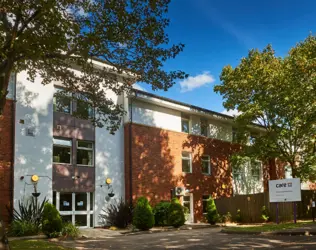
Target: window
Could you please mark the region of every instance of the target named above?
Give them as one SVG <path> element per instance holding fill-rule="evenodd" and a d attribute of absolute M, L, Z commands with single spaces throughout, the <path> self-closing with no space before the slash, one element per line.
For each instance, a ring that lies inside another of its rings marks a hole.
<path fill-rule="evenodd" d="M 201 119 L 201 135 L 206 136 L 208 136 L 208 124 L 207 120 L 203 119 Z"/>
<path fill-rule="evenodd" d="M 258 133 L 250 133 L 249 140 L 249 144 L 252 145 L 254 144 L 256 139 L 259 135 Z"/>
<path fill-rule="evenodd" d="M 60 93 L 64 90 L 60 89 L 55 89 L 55 94 L 53 100 L 53 110 L 56 112 L 68 113 L 69 115 L 71 112 L 71 97 Z"/>
<path fill-rule="evenodd" d="M 251 175 L 253 180 L 256 181 L 260 181 L 261 164 L 261 162 L 257 160 L 252 160 L 251 163 Z"/>
<path fill-rule="evenodd" d="M 77 141 L 77 164 L 80 165 L 89 166 L 93 166 L 94 149 L 93 144 L 92 142 L 82 141 Z"/>
<path fill-rule="evenodd" d="M 85 119 L 93 119 L 94 117 L 94 110 L 90 103 L 87 102 L 82 100 L 77 100 L 77 106 L 76 113 L 78 113 L 79 117 Z"/>
<path fill-rule="evenodd" d="M 203 208 L 202 206 L 203 212 L 203 214 L 206 214 L 207 212 L 207 202 L 210 197 L 210 195 L 203 195 L 202 198 L 202 204 Z"/>
<path fill-rule="evenodd" d="M 205 155 L 201 157 L 202 167 L 202 172 L 203 174 L 207 174 L 209 175 L 211 174 L 210 161 L 210 156 L 206 155 Z"/>
<path fill-rule="evenodd" d="M 188 152 L 182 152 L 182 172 L 189 173 L 193 172 L 192 171 L 192 167 L 191 154 Z"/>
<path fill-rule="evenodd" d="M 237 129 L 236 128 L 232 128 L 232 142 L 237 142 L 238 138 L 237 140 Z"/>
<path fill-rule="evenodd" d="M 184 114 L 182 114 L 181 121 L 181 131 L 185 133 L 189 133 L 189 116 L 188 116 Z"/>
<path fill-rule="evenodd" d="M 71 157 L 72 141 L 70 140 L 58 139 L 54 138 L 53 141 L 53 162 L 56 163 L 63 163 L 70 164 L 71 162 Z"/>

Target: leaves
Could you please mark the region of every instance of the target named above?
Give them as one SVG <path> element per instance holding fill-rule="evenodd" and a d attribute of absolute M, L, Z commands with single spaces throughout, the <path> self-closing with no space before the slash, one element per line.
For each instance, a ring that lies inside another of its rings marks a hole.
<path fill-rule="evenodd" d="M 245 145 L 243 154 L 254 156 L 267 159 L 276 157 L 291 165 L 294 175 L 303 179 L 315 179 L 314 169 L 316 165 L 315 153 L 313 146 L 316 133 L 316 77 L 316 37 L 311 35 L 304 41 L 299 43 L 289 51 L 288 55 L 283 58 L 277 57 L 270 44 L 261 51 L 255 49 L 250 51 L 247 57 L 242 59 L 237 67 L 227 66 L 223 68 L 220 78 L 222 82 L 213 89 L 223 96 L 225 109 L 236 109 L 242 113 L 236 119 L 237 126 L 249 131 L 254 129 L 252 123 L 259 125 L 256 130 L 261 132 L 253 145 Z"/>

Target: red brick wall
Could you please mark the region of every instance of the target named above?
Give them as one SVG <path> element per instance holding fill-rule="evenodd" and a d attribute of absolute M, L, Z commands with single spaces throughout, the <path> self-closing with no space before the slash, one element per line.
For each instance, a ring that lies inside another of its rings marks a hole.
<path fill-rule="evenodd" d="M 12 153 L 13 140 L 12 133 L 14 133 L 12 123 L 13 116 L 12 111 L 12 106 L 15 103 L 11 100 L 7 100 L 5 105 L 4 112 L 2 116 L 0 116 L 0 208 L 1 214 L 7 223 L 9 219 L 9 215 L 6 206 L 10 206 L 12 201 L 11 199 L 12 197 L 13 184 L 12 183 L 12 175 L 13 169 L 11 168 L 12 164 L 13 151 Z"/>
<path fill-rule="evenodd" d="M 132 124 L 132 157 L 133 167 L 132 171 L 133 199 L 134 200 L 141 196 L 147 197 L 152 205 L 162 200 L 170 200 L 170 190 L 176 186 L 184 186 L 193 193 L 194 207 L 194 215 L 195 221 L 200 221 L 203 219 L 202 210 L 202 196 L 207 194 L 215 197 L 229 197 L 233 193 L 232 189 L 231 170 L 228 163 L 229 157 L 233 151 L 238 150 L 239 146 L 226 142 L 199 136 L 195 136 L 141 125 Z M 126 197 L 129 198 L 130 191 L 129 174 L 129 123 L 125 127 L 125 159 Z M 183 174 L 181 155 L 182 151 L 192 152 L 192 173 Z M 202 174 L 200 158 L 203 154 L 210 155 L 211 159 L 211 170 L 212 172 L 210 176 Z"/>

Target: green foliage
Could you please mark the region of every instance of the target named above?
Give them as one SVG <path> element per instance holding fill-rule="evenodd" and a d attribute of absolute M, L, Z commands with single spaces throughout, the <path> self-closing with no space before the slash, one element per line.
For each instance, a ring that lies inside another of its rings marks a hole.
<path fill-rule="evenodd" d="M 124 113 L 123 107 L 112 101 L 106 90 L 111 90 L 118 95 L 131 90 L 131 84 L 137 76 L 138 81 L 148 83 L 154 90 L 159 89 L 166 90 L 174 84 L 176 79 L 187 77 L 183 71 L 166 71 L 164 65 L 167 60 L 175 58 L 184 48 L 184 44 L 172 45 L 165 31 L 170 23 L 166 15 L 168 11 L 169 0 L 152 1 L 143 0 L 125 1 L 112 0 L 102 1 L 76 0 L 50 1 L 43 0 L 33 1 L 18 1 L 0 0 L 1 15 L 0 31 L 2 35 L 0 41 L 0 76 L 4 75 L 0 80 L 0 115 L 5 104 L 10 73 L 24 70 L 28 72 L 29 78 L 33 81 L 38 72 L 42 78 L 42 83 L 46 84 L 53 81 L 60 81 L 65 88 L 64 94 L 84 92 L 86 97 L 75 95 L 71 97 L 79 102 L 91 102 L 91 106 L 98 108 L 98 112 L 101 116 L 94 117 L 93 122 L 98 126 L 105 126 L 113 133 L 121 123 L 121 117 Z M 74 65 L 78 65 L 83 74 L 76 76 L 71 69 Z M 109 66 L 96 66 L 98 59 L 106 62 Z M 117 73 L 125 76 L 122 83 L 118 84 Z M 96 58 L 95 65 L 91 63 L 90 58 Z M 81 117 L 81 112 L 74 112 L 74 115 Z M 134 74 L 126 74 L 127 70 Z"/>
<path fill-rule="evenodd" d="M 184 225 L 185 221 L 184 209 L 177 198 L 173 198 L 170 205 L 168 215 L 168 224 L 172 226 L 177 228 L 183 225 Z"/>
<path fill-rule="evenodd" d="M 155 218 L 151 207 L 148 201 L 145 197 L 140 197 L 137 201 L 135 208 L 133 212 L 133 225 L 137 228 L 141 230 L 148 230 L 153 227 L 155 222 Z"/>
<path fill-rule="evenodd" d="M 121 198 L 119 202 L 116 201 L 116 200 L 105 209 L 101 210 L 104 212 L 100 216 L 101 220 L 102 220 L 104 225 L 113 226 L 120 228 L 126 228 L 132 221 L 132 207 L 131 205 L 127 203 Z"/>
<path fill-rule="evenodd" d="M 230 212 L 227 212 L 227 214 L 224 214 L 222 217 L 222 222 L 224 223 L 228 223 L 232 222 L 232 216 Z"/>
<path fill-rule="evenodd" d="M 270 218 L 270 213 L 267 207 L 265 206 L 263 206 L 261 210 L 261 217 L 264 222 L 268 222 Z"/>
<path fill-rule="evenodd" d="M 40 230 L 38 226 L 29 221 L 21 220 L 15 220 L 10 224 L 9 231 L 9 235 L 12 236 L 27 236 L 36 235 L 38 234 Z"/>
<path fill-rule="evenodd" d="M 219 217 L 217 210 L 215 202 L 212 198 L 211 196 L 207 201 L 207 205 L 206 212 L 207 210 L 207 215 L 206 215 L 208 223 L 212 224 L 212 225 L 216 224 L 216 223 L 218 220 L 218 215 Z"/>
<path fill-rule="evenodd" d="M 154 207 L 153 211 L 155 218 L 155 225 L 158 226 L 168 226 L 168 218 L 169 208 L 171 204 L 170 202 L 166 201 L 161 201 Z"/>
<path fill-rule="evenodd" d="M 240 208 L 239 210 L 238 208 L 235 219 L 237 223 L 241 223 L 242 221 L 242 217 Z"/>
<path fill-rule="evenodd" d="M 310 35 L 302 42 L 293 47 L 285 57 L 277 57 L 270 44 L 261 51 L 256 49 L 250 50 L 247 56 L 241 59 L 240 63 L 236 67 L 228 66 L 224 67 L 220 77 L 221 83 L 215 86 L 214 90 L 222 95 L 225 100 L 223 104 L 227 110 L 236 109 L 241 113 L 235 118 L 237 130 L 243 135 L 245 140 L 240 140 L 244 147 L 241 154 L 265 160 L 276 158 L 289 163 L 292 169 L 293 177 L 299 177 L 303 180 L 314 180 L 316 176 L 316 156 L 314 147 L 316 130 L 316 104 L 315 100 L 316 82 L 315 76 L 316 72 L 315 62 L 316 50 L 316 36 Z M 247 144 L 249 135 L 253 134 L 257 130 L 251 125 L 255 122 L 260 125 L 263 131 L 254 135 L 251 145 Z"/>
<path fill-rule="evenodd" d="M 66 222 L 62 224 L 62 226 L 61 235 L 67 237 L 77 238 L 79 236 L 80 232 L 78 227 L 74 225 L 70 222 Z"/>
<path fill-rule="evenodd" d="M 57 237 L 59 236 L 61 231 L 62 231 L 62 220 L 58 211 L 53 204 L 47 203 L 46 203 L 44 207 L 44 209 L 42 219 L 42 232 L 48 236 L 49 237 Z"/>
<path fill-rule="evenodd" d="M 32 197 L 30 198 L 32 199 L 23 202 L 19 200 L 18 203 L 18 209 L 13 208 L 13 221 L 20 222 L 25 226 L 25 225 L 30 224 L 34 225 L 37 229 L 37 231 L 39 231 L 43 212 L 45 203 L 47 202 L 46 198 L 40 203 L 37 202 L 36 198 Z"/>

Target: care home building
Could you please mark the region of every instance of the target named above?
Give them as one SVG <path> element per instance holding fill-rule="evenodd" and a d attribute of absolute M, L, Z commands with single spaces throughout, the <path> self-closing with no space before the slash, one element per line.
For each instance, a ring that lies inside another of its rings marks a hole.
<path fill-rule="evenodd" d="M 4 113 L 0 120 L 0 209 L 6 220 L 10 217 L 7 209 L 17 208 L 18 200 L 26 200 L 35 194 L 41 201 L 45 197 L 56 206 L 63 218 L 84 227 L 97 227 L 102 225 L 99 216 L 104 208 L 114 201 L 121 198 L 134 201 L 141 196 L 147 197 L 152 205 L 162 200 L 169 200 L 174 195 L 179 196 L 181 201 L 190 210 L 189 223 L 202 221 L 206 201 L 210 195 L 214 197 L 227 197 L 237 194 L 259 193 L 267 190 L 267 180 L 284 177 L 284 169 L 278 167 L 274 160 L 267 163 L 252 161 L 236 171 L 230 163 L 230 156 L 241 148 L 234 141 L 235 134 L 232 117 L 201 108 L 137 90 L 129 95 L 123 94 L 119 96 L 108 90 L 108 94 L 114 101 L 125 108 L 126 114 L 119 129 L 112 135 L 104 128 L 94 127 L 89 119 L 95 113 L 86 105 L 70 102 L 61 108 L 54 94 L 62 86 L 57 81 L 44 86 L 38 76 L 34 83 L 27 80 L 26 71 L 12 75 Z M 78 109 L 86 113 L 86 119 L 75 118 L 72 113 Z M 260 127 L 253 126 L 253 136 L 261 133 Z M 119 81 L 124 81 L 125 75 L 119 75 Z"/>

